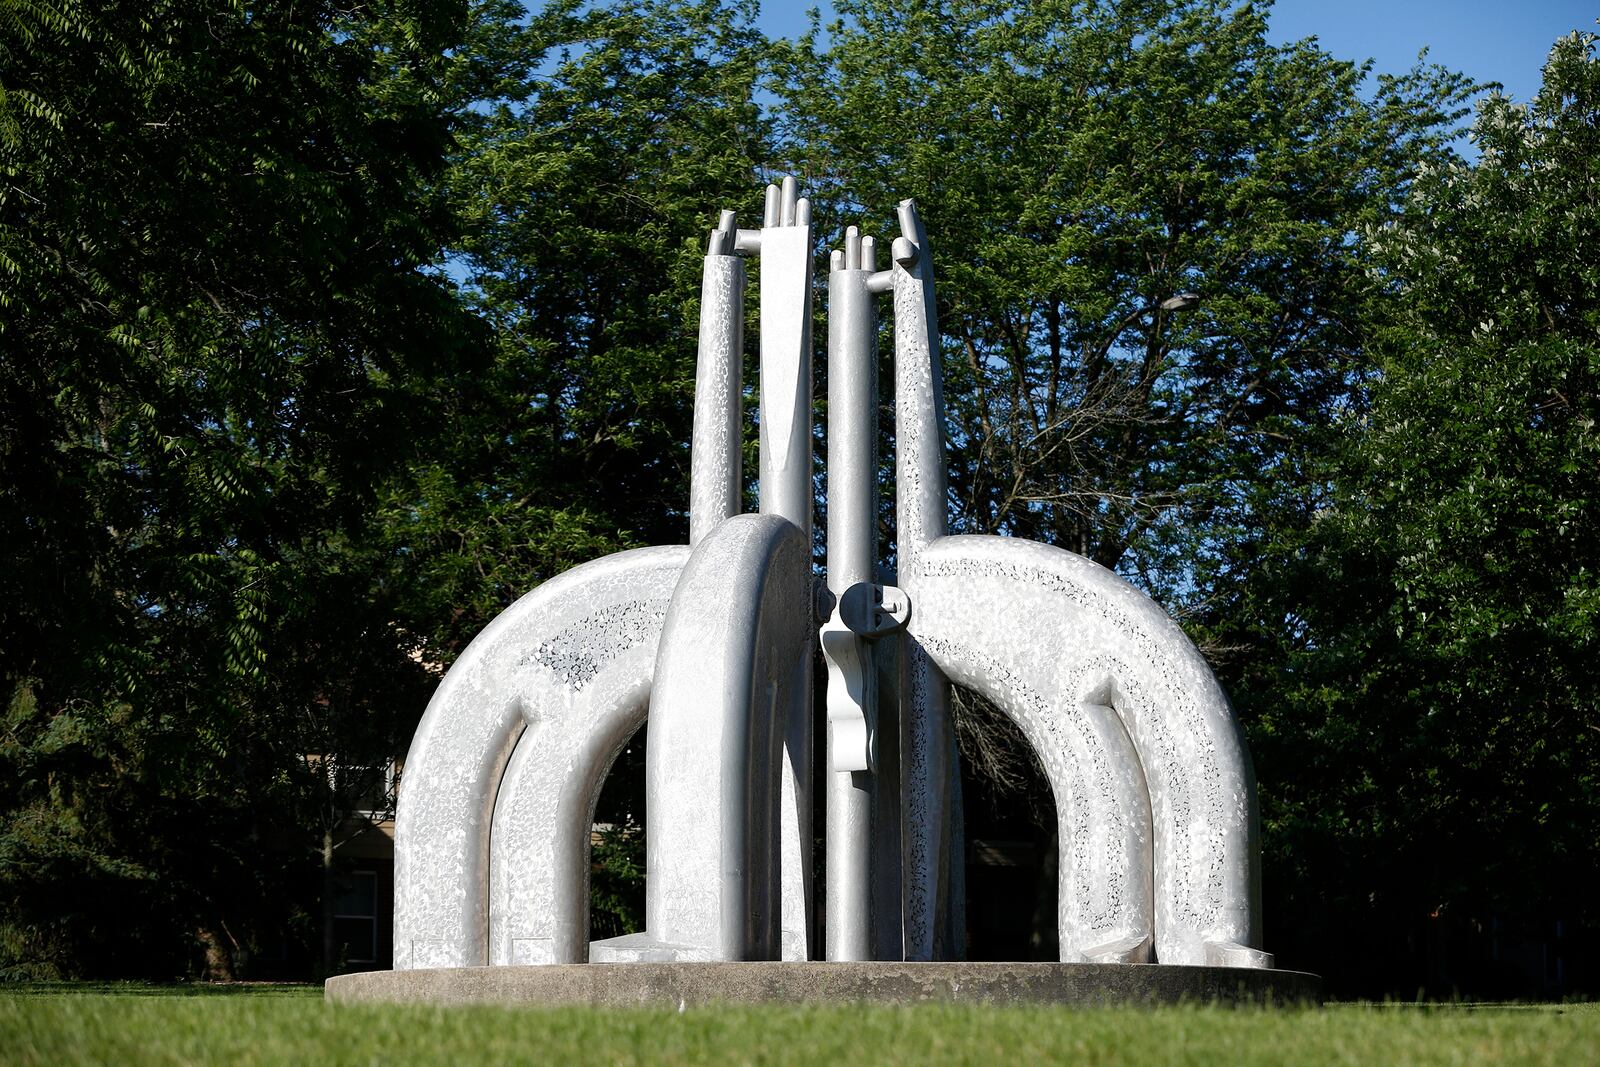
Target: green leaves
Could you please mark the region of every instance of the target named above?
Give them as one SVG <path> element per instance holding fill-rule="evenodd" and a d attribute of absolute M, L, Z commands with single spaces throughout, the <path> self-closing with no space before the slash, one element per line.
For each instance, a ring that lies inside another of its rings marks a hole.
<path fill-rule="evenodd" d="M 0 780 L 0 840 L 63 841 L 27 831 L 28 812 L 56 812 L 78 850 L 104 860 L 84 895 L 118 894 L 117 863 L 160 873 L 149 922 L 114 931 L 80 915 L 55 924 L 57 887 L 0 874 L 5 920 L 51 930 L 40 966 L 102 966 L 125 945 L 186 917 L 224 887 L 242 884 L 235 924 L 275 923 L 294 898 L 271 899 L 254 839 L 263 825 L 291 841 L 316 832 L 325 791 L 282 789 L 282 768 L 308 752 L 396 753 L 428 677 L 388 629 L 396 613 L 381 592 L 391 562 L 369 544 L 374 504 L 425 450 L 437 427 L 428 398 L 487 355 L 486 335 L 445 282 L 423 270 L 453 235 L 437 186 L 454 122 L 444 50 L 464 34 L 464 5 L 391 6 L 382 11 L 273 3 L 7 5 L 0 26 L 7 108 L 0 126 L 0 346 L 0 539 L 10 565 L 0 579 L 0 688 L 29 695 L 38 713 L 12 725 Z M 182 940 L 164 931 L 153 963 L 183 971 Z"/>
<path fill-rule="evenodd" d="M 68 851 L 61 838 L 27 831 L 26 812 L 51 812 L 103 866 L 65 911 L 60 887 L 0 873 L 0 907 L 42 967 L 107 968 L 125 945 L 164 946 L 142 966 L 185 970 L 182 945 L 197 927 L 278 930 L 305 894 L 270 890 L 314 859 L 346 810 L 310 757 L 377 765 L 402 752 L 438 670 L 509 601 L 559 570 L 621 546 L 682 539 L 698 268 L 709 205 L 758 196 L 752 174 L 766 154 L 764 122 L 752 98 L 766 46 L 750 26 L 754 8 L 660 3 L 641 10 L 557 3 L 532 16 L 508 2 L 343 6 L 275 3 L 6 5 L 0 18 L 0 178 L 0 472 L 0 536 L 12 565 L 0 581 L 0 685 L 32 702 L 0 746 L 0 838 Z M 116 863 L 159 873 L 141 899 L 151 921 L 114 931 L 88 919 L 101 895 L 125 892 Z"/>
<path fill-rule="evenodd" d="M 683 540 L 696 311 L 703 243 L 717 205 L 737 204 L 751 220 L 759 202 L 755 174 L 767 157 L 766 127 L 753 98 L 768 46 L 752 28 L 753 6 L 709 3 L 596 6 L 559 2 L 543 7 L 506 47 L 528 73 L 520 83 L 497 86 L 504 98 L 475 118 L 449 185 L 468 226 L 459 261 L 482 313 L 501 333 L 496 369 L 463 413 L 496 421 L 462 440 L 483 451 L 457 460 L 486 502 L 536 498 L 548 508 L 587 512 L 614 544 L 625 530 L 647 544 Z M 526 581 L 553 574 L 548 564 L 527 559 Z M 499 521 L 519 521 L 508 508 Z"/>
<path fill-rule="evenodd" d="M 1600 370 L 1600 304 L 1583 273 L 1600 229 L 1593 199 L 1600 151 L 1592 100 L 1600 70 L 1591 36 L 1557 42 L 1540 96 L 1527 108 L 1494 95 L 1481 103 L 1472 134 L 1482 153 L 1477 164 L 1446 160 L 1420 170 L 1396 219 L 1367 231 L 1379 291 L 1372 351 L 1381 364 L 1364 419 L 1346 422 L 1347 445 L 1331 472 L 1334 491 L 1310 528 L 1275 547 L 1272 570 L 1251 580 L 1252 592 L 1304 619 L 1305 636 L 1277 669 L 1252 668 L 1234 691 L 1247 713 L 1274 727 L 1255 752 L 1266 792 L 1313 868 L 1349 871 L 1335 886 L 1309 873 L 1306 891 L 1331 899 L 1344 925 L 1402 936 L 1487 923 L 1532 932 L 1551 919 L 1580 924 L 1596 921 L 1581 859 L 1596 848 L 1596 690 L 1589 664 L 1600 628 L 1594 586 L 1600 558 L 1596 373 Z M 1414 982 L 1488 982 L 1485 976 L 1418 971 Z M 1355 943 L 1351 963 L 1378 946 Z M 1270 769 L 1280 761 L 1297 761 L 1289 775 Z"/>
<path fill-rule="evenodd" d="M 1280 49 L 1266 42 L 1264 14 L 1249 5 L 1206 3 L 886 3 L 843 3 L 825 54 L 804 42 L 788 57 L 797 157 L 840 200 L 822 205 L 840 224 L 862 213 L 886 231 L 895 199 L 915 195 L 936 238 L 958 521 L 968 529 L 1011 532 L 1071 548 L 1124 570 L 1176 607 L 1244 563 L 1246 534 L 1275 495 L 1303 488 L 1302 452 L 1348 404 L 1363 370 L 1362 314 L 1368 282 L 1357 232 L 1389 214 L 1413 167 L 1446 141 L 1467 85 L 1461 77 L 1424 73 L 1367 101 L 1359 92 L 1363 71 L 1306 42 Z M 1199 309 L 1169 313 L 1160 303 L 1187 290 L 1202 294 Z M 1196 565 L 1224 570 L 1195 581 Z"/>

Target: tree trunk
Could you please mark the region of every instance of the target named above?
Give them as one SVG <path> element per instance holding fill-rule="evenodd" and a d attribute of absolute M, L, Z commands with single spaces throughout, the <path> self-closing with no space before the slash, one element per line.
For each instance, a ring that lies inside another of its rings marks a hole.
<path fill-rule="evenodd" d="M 333 974 L 338 963 L 332 914 L 336 889 L 334 863 L 334 834 L 332 828 L 324 830 L 322 850 L 322 961 L 325 974 Z"/>

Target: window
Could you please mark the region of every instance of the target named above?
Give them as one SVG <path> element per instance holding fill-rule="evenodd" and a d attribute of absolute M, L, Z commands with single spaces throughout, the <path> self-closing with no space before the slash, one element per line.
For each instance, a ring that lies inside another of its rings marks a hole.
<path fill-rule="evenodd" d="M 355 814 L 378 820 L 394 818 L 398 780 L 394 760 L 379 766 L 337 765 L 335 769 L 335 787 L 341 798 Z"/>
<path fill-rule="evenodd" d="M 377 957 L 377 874 L 370 871 L 356 871 L 337 877 L 333 919 L 333 930 L 337 956 L 348 963 L 373 963 Z"/>

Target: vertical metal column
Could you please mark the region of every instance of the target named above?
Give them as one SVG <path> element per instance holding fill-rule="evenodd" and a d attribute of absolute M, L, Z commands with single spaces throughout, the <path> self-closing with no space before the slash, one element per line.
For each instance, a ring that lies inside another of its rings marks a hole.
<path fill-rule="evenodd" d="M 760 512 L 784 517 L 800 528 L 809 547 L 813 529 L 811 305 L 812 245 L 809 201 L 798 196 L 797 182 L 792 176 L 767 189 L 764 224 L 759 236 L 761 309 L 760 364 Z M 812 641 L 807 641 L 795 664 L 794 704 L 788 709 L 781 800 L 783 914 L 782 959 L 810 959 L 814 926 L 812 895 Z"/>
<path fill-rule="evenodd" d="M 743 260 L 735 254 L 737 232 L 734 211 L 722 211 L 718 227 L 711 234 L 704 263 L 691 454 L 690 545 L 696 544 L 722 520 L 740 512 L 742 489 L 742 365 L 746 272 Z"/>
<path fill-rule="evenodd" d="M 867 282 L 875 268 L 875 242 L 849 227 L 843 251 L 834 251 L 829 278 L 829 395 L 827 451 L 827 583 L 839 603 L 851 587 L 873 582 L 876 550 L 876 316 Z M 877 731 L 877 684 L 871 642 L 849 630 L 838 607 L 821 636 L 830 667 L 827 701 L 829 723 L 828 746 L 825 938 L 826 960 L 873 959 L 875 917 L 872 906 L 873 806 L 878 765 L 869 750 Z M 880 918 L 899 924 L 898 906 L 893 915 Z"/>
<path fill-rule="evenodd" d="M 951 873 L 965 859 L 953 806 L 960 802 L 948 681 L 923 649 L 909 634 L 902 648 L 902 749 L 905 859 L 905 958 L 911 960 L 960 958 L 965 948 L 954 935 L 961 918 L 950 913 L 960 897 L 961 873 Z M 900 585 L 913 593 L 921 552 L 946 533 L 947 500 L 942 386 L 932 270 L 926 234 L 912 200 L 899 203 L 900 237 L 893 242 L 892 269 L 895 314 L 897 551 Z"/>
<path fill-rule="evenodd" d="M 765 223 L 760 236 L 761 335 L 760 340 L 760 512 L 785 516 L 810 537 L 813 508 L 812 490 L 811 237 L 809 201 L 798 197 L 795 178 L 785 177 L 781 194 L 775 186 L 768 186 Z"/>

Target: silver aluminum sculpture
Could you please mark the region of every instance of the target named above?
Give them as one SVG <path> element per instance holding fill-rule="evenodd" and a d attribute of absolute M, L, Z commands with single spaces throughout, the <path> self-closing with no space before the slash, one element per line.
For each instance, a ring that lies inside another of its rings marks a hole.
<path fill-rule="evenodd" d="M 1110 571 L 1069 552 L 1016 538 L 947 535 L 939 349 L 929 242 L 912 202 L 902 202 L 888 270 L 877 270 L 874 240 L 851 229 L 830 267 L 827 593 L 812 589 L 811 220 L 792 177 L 768 189 L 763 228 L 740 230 L 724 211 L 705 260 L 691 474 L 690 544 L 622 552 L 573 569 L 530 592 L 493 621 L 452 667 L 421 721 L 406 762 L 395 840 L 395 969 L 582 962 L 775 960 L 930 960 L 960 958 L 963 916 L 959 778 L 949 704 L 952 681 L 985 696 L 1013 718 L 1038 754 L 1056 797 L 1060 831 L 1059 938 L 1062 961 L 1271 967 L 1260 945 L 1259 866 L 1253 774 L 1231 706 L 1199 653 L 1161 608 Z M 646 931 L 588 943 L 588 842 L 598 791 L 616 754 L 648 717 Z M 876 297 L 892 293 L 895 355 L 897 579 L 880 574 L 876 554 Z M 760 257 L 760 514 L 740 515 L 745 255 Z M 811 662 L 817 637 L 827 663 L 826 932 L 819 939 L 811 883 Z"/>

